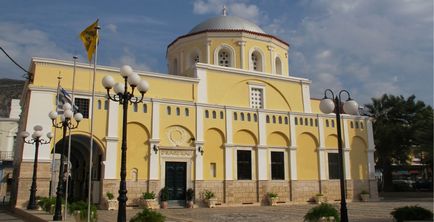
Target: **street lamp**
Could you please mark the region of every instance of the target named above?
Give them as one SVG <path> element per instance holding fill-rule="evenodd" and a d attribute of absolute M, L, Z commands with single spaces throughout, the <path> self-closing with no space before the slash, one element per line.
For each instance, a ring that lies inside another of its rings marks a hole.
<path fill-rule="evenodd" d="M 24 143 L 31 144 L 35 144 L 35 153 L 33 171 L 32 182 L 30 192 L 29 202 L 27 206 L 27 209 L 32 210 L 37 209 L 36 200 L 36 195 L 37 187 L 36 183 L 37 175 L 37 167 L 38 163 L 37 161 L 38 157 L 38 153 L 40 144 L 48 144 L 50 143 L 53 136 L 51 132 L 48 132 L 46 136 L 47 136 L 48 140 L 41 138 L 42 134 L 42 126 L 38 125 L 33 126 L 34 131 L 32 135 L 32 139 L 30 139 L 26 140 L 26 138 L 30 136 L 30 133 L 24 131 L 20 134 L 24 142 Z"/>
<path fill-rule="evenodd" d="M 341 118 L 340 116 L 342 112 L 341 109 L 341 94 L 346 92 L 348 99 L 343 105 L 343 111 L 347 114 L 354 115 L 358 114 L 358 105 L 356 101 L 352 100 L 349 92 L 345 90 L 342 90 L 335 96 L 332 90 L 326 89 L 324 93 L 324 97 L 320 103 L 320 109 L 323 113 L 328 114 L 333 112 L 336 116 L 337 127 L 338 147 L 339 170 L 340 178 L 341 205 L 340 215 L 342 222 L 348 222 L 348 215 L 346 203 L 346 193 L 344 173 L 344 161 L 342 147 L 341 124 Z M 331 98 L 327 97 L 327 93 L 331 93 Z"/>
<path fill-rule="evenodd" d="M 58 114 L 56 111 L 52 111 L 49 113 L 49 117 L 52 121 L 53 127 L 58 128 L 63 128 L 63 135 L 62 148 L 60 160 L 60 164 L 58 184 L 56 194 L 56 201 L 55 212 L 53 217 L 53 221 L 58 221 L 62 220 L 61 205 L 61 200 L 64 194 L 63 187 L 63 164 L 64 158 L 63 160 L 64 153 L 67 148 L 66 137 L 67 130 L 74 129 L 78 127 L 79 123 L 83 118 L 82 114 L 78 112 L 74 114 L 71 104 L 65 103 L 63 106 L 64 113 L 61 116 L 61 121 L 57 120 Z M 71 118 L 75 118 L 76 124 L 74 125 Z"/>
<path fill-rule="evenodd" d="M 146 81 L 141 79 L 137 73 L 133 72 L 132 68 L 127 65 L 121 66 L 120 73 L 124 79 L 124 83 L 115 83 L 113 77 L 109 76 L 105 76 L 102 81 L 103 86 L 107 91 L 107 98 L 113 101 L 118 102 L 123 106 L 123 123 L 122 127 L 121 164 L 121 168 L 120 175 L 121 179 L 120 184 L 118 201 L 119 203 L 118 211 L 118 215 L 117 222 L 126 222 L 126 203 L 128 199 L 126 195 L 127 191 L 126 186 L 126 157 L 127 143 L 126 139 L 127 131 L 127 119 L 128 103 L 132 104 L 136 104 L 142 102 L 144 95 L 147 91 L 149 87 L 149 85 Z M 136 86 L 141 95 L 140 99 L 134 95 L 134 91 Z M 115 95 L 110 95 L 110 88 L 114 88 Z M 128 91 L 128 87 L 127 82 L 131 87 L 131 92 Z"/>

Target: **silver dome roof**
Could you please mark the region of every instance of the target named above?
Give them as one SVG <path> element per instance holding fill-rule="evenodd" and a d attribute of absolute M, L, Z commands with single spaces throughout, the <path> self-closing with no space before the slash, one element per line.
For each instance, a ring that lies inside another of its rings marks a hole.
<path fill-rule="evenodd" d="M 212 18 L 205 21 L 195 26 L 189 33 L 190 34 L 208 30 L 241 30 L 248 31 L 265 34 L 265 33 L 260 27 L 255 24 L 254 23 L 242 18 L 231 16 L 219 16 Z"/>

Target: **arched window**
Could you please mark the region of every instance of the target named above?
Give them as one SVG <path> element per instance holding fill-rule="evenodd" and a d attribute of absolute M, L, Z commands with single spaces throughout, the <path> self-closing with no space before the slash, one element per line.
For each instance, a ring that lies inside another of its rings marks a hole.
<path fill-rule="evenodd" d="M 223 119 L 224 118 L 224 114 L 223 111 L 220 111 L 220 119 Z"/>
<path fill-rule="evenodd" d="M 257 122 L 257 116 L 258 115 L 254 114 L 253 115 L 254 122 Z"/>
<path fill-rule="evenodd" d="M 97 102 L 97 106 L 99 110 L 103 107 L 102 106 L 101 100 L 98 100 Z"/>
<path fill-rule="evenodd" d="M 354 128 L 354 124 L 351 120 L 350 125 L 351 126 L 349 127 Z"/>
<path fill-rule="evenodd" d="M 250 123 L 251 119 L 251 114 L 249 113 L 247 113 L 247 121 L 249 121 Z"/>
<path fill-rule="evenodd" d="M 225 48 L 222 48 L 218 53 L 218 64 L 221 66 L 230 67 L 232 66 L 231 61 L 231 54 L 229 50 Z"/>
<path fill-rule="evenodd" d="M 262 61 L 262 57 L 260 53 L 258 51 L 254 51 L 251 55 L 251 69 L 255 71 L 263 71 Z"/>
<path fill-rule="evenodd" d="M 216 119 L 216 111 L 213 111 L 212 114 L 212 118 L 215 119 Z"/>
<path fill-rule="evenodd" d="M 240 116 L 241 121 L 244 121 L 245 120 L 245 116 L 244 113 L 241 113 Z"/>
<path fill-rule="evenodd" d="M 273 123 L 276 123 L 276 116 L 273 115 L 272 118 Z"/>
<path fill-rule="evenodd" d="M 170 115 L 171 115 L 171 107 L 169 106 L 167 106 L 167 114 Z"/>
<path fill-rule="evenodd" d="M 104 103 L 104 110 L 108 110 L 109 105 L 109 101 L 107 100 L 105 100 Z"/>
<path fill-rule="evenodd" d="M 266 123 L 270 123 L 270 118 L 267 114 L 266 119 Z"/>
<path fill-rule="evenodd" d="M 176 107 L 176 115 L 179 116 L 180 114 L 180 108 L 178 107 Z"/>
<path fill-rule="evenodd" d="M 139 104 L 135 103 L 133 105 L 133 111 L 136 112 L 138 111 L 138 105 Z"/>
<path fill-rule="evenodd" d="M 189 109 L 187 108 L 185 108 L 185 116 L 189 116 Z"/>
<path fill-rule="evenodd" d="M 209 111 L 207 110 L 205 110 L 205 118 L 209 118 Z"/>
<path fill-rule="evenodd" d="M 279 57 L 276 57 L 275 62 L 275 66 L 276 74 L 277 74 L 281 75 L 282 73 L 282 63 Z"/>
<path fill-rule="evenodd" d="M 331 120 L 331 127 L 334 128 L 335 126 L 334 120 Z"/>
<path fill-rule="evenodd" d="M 326 127 L 329 127 L 329 120 L 326 120 Z"/>
<path fill-rule="evenodd" d="M 234 112 L 234 120 L 237 120 L 238 118 L 237 114 L 238 113 Z"/>
<path fill-rule="evenodd" d="M 300 125 L 303 125 L 303 118 L 300 118 Z"/>
<path fill-rule="evenodd" d="M 147 113 L 147 104 L 143 104 L 143 113 Z"/>
<path fill-rule="evenodd" d="M 294 121 L 295 125 L 298 125 L 298 118 L 294 118 Z"/>
<path fill-rule="evenodd" d="M 278 120 L 279 124 L 282 124 L 282 117 L 280 116 L 279 115 Z"/>
<path fill-rule="evenodd" d="M 363 129 L 364 127 L 363 122 L 360 122 L 360 128 Z"/>
<path fill-rule="evenodd" d="M 288 125 L 288 117 L 285 117 L 284 120 L 285 124 Z"/>
<path fill-rule="evenodd" d="M 355 124 L 355 128 L 358 129 L 359 127 L 359 122 L 356 121 Z"/>
<path fill-rule="evenodd" d="M 310 126 L 313 126 L 313 120 L 314 119 L 310 118 Z"/>
<path fill-rule="evenodd" d="M 195 53 L 192 53 L 191 58 L 191 64 L 194 65 L 194 64 L 199 62 L 200 60 L 199 54 L 197 52 L 193 52 Z"/>

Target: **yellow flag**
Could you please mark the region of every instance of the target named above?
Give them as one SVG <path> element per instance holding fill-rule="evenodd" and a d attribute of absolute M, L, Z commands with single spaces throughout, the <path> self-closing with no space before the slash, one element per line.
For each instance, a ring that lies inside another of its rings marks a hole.
<path fill-rule="evenodd" d="M 94 54 L 96 47 L 96 46 L 98 43 L 98 31 L 97 33 L 98 21 L 99 21 L 97 18 L 96 22 L 95 22 L 89 26 L 84 30 L 80 33 L 80 37 L 83 43 L 88 55 L 88 59 L 90 63 L 91 62 L 93 54 Z"/>

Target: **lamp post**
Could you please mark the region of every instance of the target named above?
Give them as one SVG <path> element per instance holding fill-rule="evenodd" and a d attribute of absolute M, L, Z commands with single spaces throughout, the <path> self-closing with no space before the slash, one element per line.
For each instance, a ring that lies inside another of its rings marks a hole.
<path fill-rule="evenodd" d="M 42 126 L 38 125 L 33 126 L 34 131 L 32 135 L 32 139 L 26 140 L 26 138 L 30 136 L 30 133 L 29 133 L 25 131 L 21 132 L 21 136 L 23 139 L 24 143 L 31 144 L 35 144 L 35 153 L 33 171 L 32 182 L 30 192 L 29 202 L 26 209 L 33 210 L 37 208 L 36 201 L 36 195 L 37 187 L 36 183 L 37 175 L 37 169 L 38 161 L 37 163 L 39 147 L 42 144 L 48 144 L 51 142 L 51 138 L 53 137 L 51 132 L 48 132 L 46 136 L 47 136 L 48 140 L 41 138 L 42 134 Z"/>
<path fill-rule="evenodd" d="M 146 81 L 141 79 L 137 73 L 133 72 L 132 67 L 125 65 L 120 68 L 120 73 L 124 80 L 124 83 L 115 83 L 113 77 L 109 76 L 105 76 L 102 81 L 103 86 L 107 91 L 107 97 L 111 100 L 117 102 L 122 105 L 123 109 L 122 139 L 121 152 L 121 168 L 120 175 L 121 179 L 120 183 L 118 200 L 119 204 L 117 222 L 126 222 L 126 203 L 128 199 L 126 195 L 127 191 L 126 186 L 126 157 L 127 143 L 126 139 L 127 133 L 127 121 L 128 103 L 132 104 L 136 104 L 142 102 L 144 95 L 147 91 L 149 87 L 149 85 Z M 136 86 L 141 95 L 140 99 L 134 95 L 134 91 Z M 114 88 L 115 95 L 110 95 L 110 88 Z M 128 91 L 128 83 L 131 87 L 131 92 Z"/>
<path fill-rule="evenodd" d="M 62 198 L 64 194 L 63 187 L 63 164 L 64 158 L 63 160 L 64 153 L 67 148 L 66 137 L 67 130 L 74 129 L 78 127 L 79 123 L 83 118 L 82 114 L 78 112 L 74 114 L 71 104 L 65 103 L 63 106 L 64 113 L 61 116 L 61 121 L 57 120 L 58 114 L 56 111 L 52 111 L 49 113 L 49 117 L 52 121 L 53 127 L 58 128 L 63 128 L 63 135 L 62 148 L 60 160 L 60 167 L 59 171 L 58 184 L 56 194 L 56 199 L 55 212 L 53 217 L 53 221 L 58 221 L 62 220 L 61 203 Z M 72 118 L 74 118 L 76 122 L 75 125 L 72 121 Z"/>
<path fill-rule="evenodd" d="M 344 173 L 344 162 L 342 146 L 341 125 L 341 116 L 340 116 L 342 112 L 341 107 L 341 94 L 346 92 L 348 99 L 343 105 L 343 110 L 346 114 L 355 115 L 358 113 L 358 106 L 357 102 L 351 99 L 350 93 L 346 90 L 342 90 L 335 96 L 332 90 L 326 89 L 324 93 L 324 97 L 320 103 L 320 109 L 323 113 L 327 114 L 331 113 L 335 113 L 337 125 L 338 149 L 339 169 L 340 181 L 341 203 L 340 216 L 342 222 L 348 222 L 348 215 L 346 203 L 346 191 Z M 327 94 L 327 93 L 331 94 L 331 99 Z"/>

